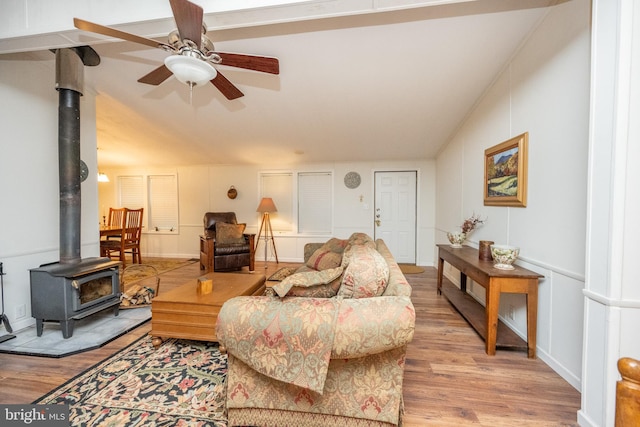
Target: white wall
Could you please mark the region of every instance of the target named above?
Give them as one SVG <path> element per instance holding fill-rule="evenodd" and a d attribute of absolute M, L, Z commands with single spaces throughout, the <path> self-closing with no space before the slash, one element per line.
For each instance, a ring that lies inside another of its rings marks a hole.
<path fill-rule="evenodd" d="M 29 270 L 45 263 L 59 261 L 59 197 L 58 174 L 58 93 L 55 89 L 55 58 L 51 53 L 51 60 L 20 60 L 10 57 L 0 59 L 0 126 L 3 135 L 0 147 L 0 194 L 2 198 L 0 213 L 0 262 L 4 263 L 5 310 L 14 331 L 34 323 L 30 310 L 30 291 Z M 95 96 L 86 92 L 81 99 L 81 157 L 90 168 L 89 178 L 81 185 L 82 197 L 81 256 L 86 257 L 97 256 L 99 252 L 98 239 L 96 173 L 97 157 L 96 153 Z M 21 308 L 25 308 L 25 316 L 17 317 L 16 312 Z"/>
<path fill-rule="evenodd" d="M 588 0 L 576 0 L 553 7 L 506 67 L 437 159 L 436 240 L 440 243 L 447 243 L 446 232 L 458 229 L 464 219 L 474 213 L 487 218 L 486 223 L 471 235 L 471 243 L 476 245 L 480 239 L 519 246 L 522 250 L 517 264 L 544 275 L 539 287 L 537 354 L 578 390 L 581 386 L 582 338 L 586 205 L 589 111 L 590 41 L 590 6 Z M 524 132 L 529 132 L 528 187 L 528 202 L 525 208 L 483 206 L 484 150 Z M 500 308 L 501 318 L 526 340 L 526 311 L 525 296 L 516 294 L 502 294 Z M 484 304 L 484 288 L 474 284 L 470 290 Z M 509 304 L 515 307 L 514 320 L 507 318 L 506 313 Z M 449 269 L 447 274 L 453 282 L 458 282 L 458 273 Z"/>
<path fill-rule="evenodd" d="M 108 212 L 109 206 L 117 206 L 116 188 L 117 176 L 126 174 L 177 173 L 179 186 L 179 223 L 180 233 L 176 235 L 155 235 L 143 234 L 142 248 L 143 256 L 176 257 L 199 257 L 199 236 L 203 230 L 202 218 L 206 211 L 235 211 L 239 222 L 247 222 L 247 232 L 258 233 L 262 214 L 255 212 L 260 200 L 259 189 L 259 173 L 267 170 L 291 171 L 332 170 L 334 180 L 334 226 L 332 236 L 345 237 L 356 231 L 368 233 L 373 237 L 374 171 L 417 170 L 418 174 L 417 264 L 427 266 L 433 265 L 435 207 L 435 161 L 418 161 L 370 162 L 351 162 L 324 164 L 306 164 L 293 166 L 279 165 L 260 165 L 230 166 L 218 165 L 196 166 L 182 166 L 173 168 L 153 169 L 145 168 L 107 169 L 101 170 L 110 176 L 111 182 L 99 184 L 100 222 L 104 211 Z M 279 261 L 302 262 L 304 245 L 309 242 L 325 242 L 329 236 L 303 235 L 274 231 Z M 357 189 L 347 189 L 343 183 L 344 175 L 351 171 L 359 172 L 363 180 Z M 227 197 L 227 192 L 232 184 L 239 194 L 234 200 Z M 259 244 L 257 258 L 262 261 L 264 244 Z"/>

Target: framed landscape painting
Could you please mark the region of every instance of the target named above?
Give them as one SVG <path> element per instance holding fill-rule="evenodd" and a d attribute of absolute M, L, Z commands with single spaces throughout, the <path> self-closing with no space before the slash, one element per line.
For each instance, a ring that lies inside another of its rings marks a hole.
<path fill-rule="evenodd" d="M 485 150 L 484 206 L 503 206 L 526 207 L 527 183 L 527 158 L 528 132 L 524 133 Z"/>

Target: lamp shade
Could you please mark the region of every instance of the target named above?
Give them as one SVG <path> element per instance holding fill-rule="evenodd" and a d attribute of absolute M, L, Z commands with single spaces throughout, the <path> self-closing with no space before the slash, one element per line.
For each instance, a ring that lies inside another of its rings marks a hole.
<path fill-rule="evenodd" d="M 164 61 L 166 66 L 175 76 L 179 81 L 186 84 L 203 85 L 216 77 L 217 73 L 216 69 L 209 63 L 194 57 L 178 55 L 174 55 L 166 57 Z"/>
<path fill-rule="evenodd" d="M 262 199 L 256 211 L 259 212 L 277 212 L 277 210 L 272 198 L 262 198 Z"/>

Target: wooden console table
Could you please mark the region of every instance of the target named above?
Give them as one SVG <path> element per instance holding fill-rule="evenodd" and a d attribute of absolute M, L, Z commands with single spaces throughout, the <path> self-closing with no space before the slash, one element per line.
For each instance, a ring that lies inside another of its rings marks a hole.
<path fill-rule="evenodd" d="M 529 358 L 536 358 L 537 310 L 538 279 L 545 276 L 517 266 L 512 270 L 501 270 L 493 267 L 493 261 L 484 261 L 479 259 L 478 250 L 467 246 L 460 248 L 453 248 L 449 245 L 438 244 L 439 252 L 437 283 L 438 294 L 444 293 L 447 298 L 485 340 L 486 350 L 487 355 L 495 355 L 496 345 L 502 346 L 498 335 L 498 312 L 501 293 L 521 293 L 526 295 L 527 305 L 527 352 Z M 463 297 L 471 298 L 466 293 L 466 287 L 467 277 L 485 288 L 485 323 L 474 322 L 472 317 L 464 312 L 474 305 L 481 306 L 474 300 L 474 304 L 465 303 Z M 453 285 L 443 287 L 443 270 L 445 261 L 460 271 L 461 286 L 459 290 Z M 501 329 L 507 329 L 511 336 L 506 338 L 507 342 L 505 347 L 515 348 L 513 336 L 519 341 L 523 341 L 503 324 Z"/>

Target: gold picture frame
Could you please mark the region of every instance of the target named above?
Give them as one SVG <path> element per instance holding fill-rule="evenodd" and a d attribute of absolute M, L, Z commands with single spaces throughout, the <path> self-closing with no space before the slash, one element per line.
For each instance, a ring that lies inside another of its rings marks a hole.
<path fill-rule="evenodd" d="M 524 133 L 485 150 L 484 187 L 484 206 L 499 206 L 526 207 L 527 191 L 527 164 L 528 132 Z"/>

